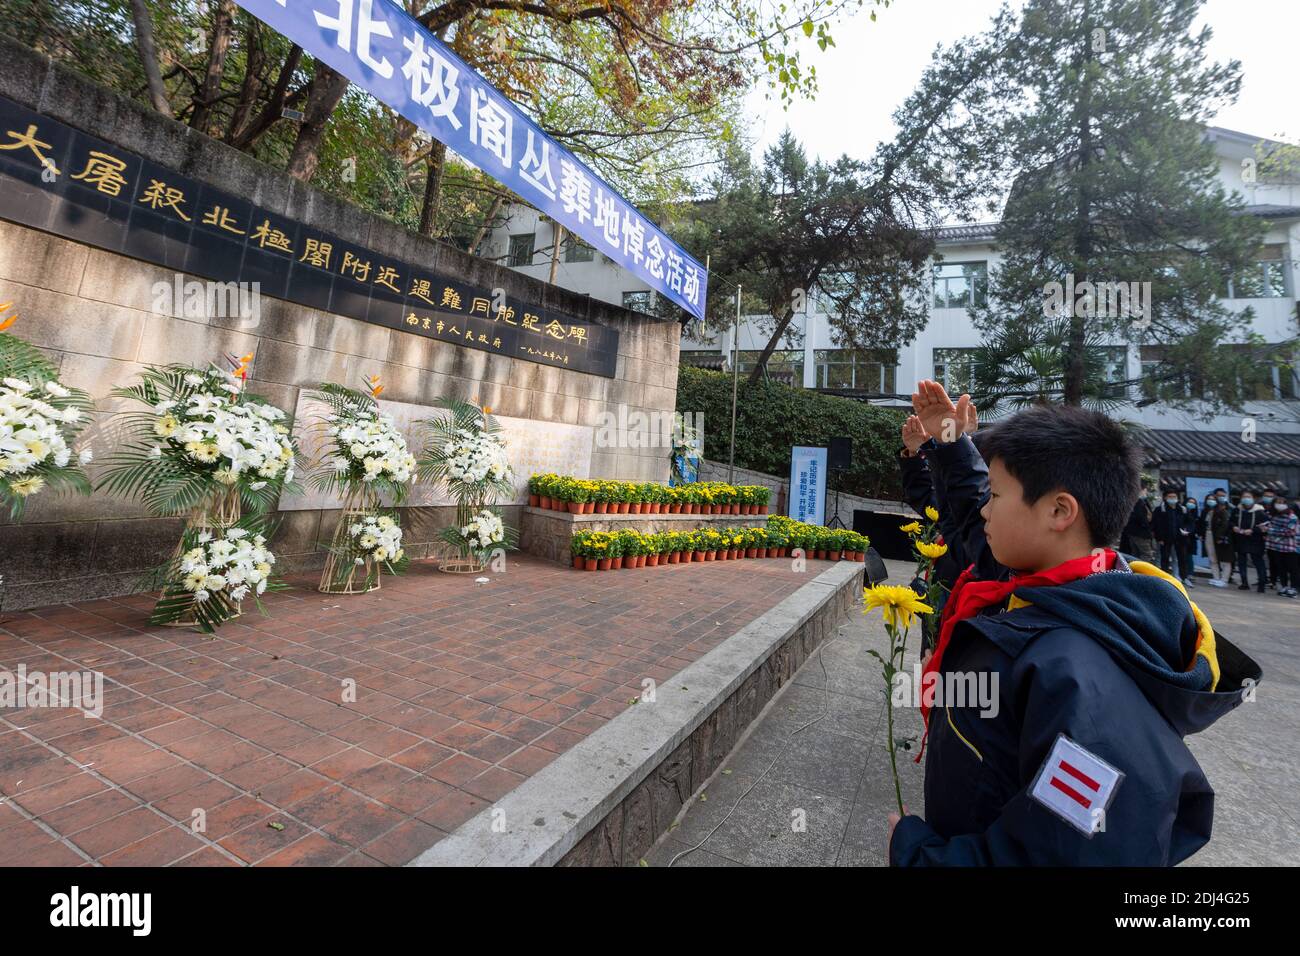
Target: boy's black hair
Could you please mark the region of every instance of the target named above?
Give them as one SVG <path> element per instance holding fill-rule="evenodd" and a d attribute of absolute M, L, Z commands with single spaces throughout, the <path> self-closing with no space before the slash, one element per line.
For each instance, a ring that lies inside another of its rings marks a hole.
<path fill-rule="evenodd" d="M 1112 546 L 1117 542 L 1139 495 L 1142 452 L 1117 423 L 1100 413 L 1072 406 L 1037 406 L 996 423 L 981 440 L 979 451 L 987 463 L 999 458 L 1004 468 L 1022 484 L 1025 503 L 1032 504 L 1045 495 L 1061 489 L 1077 499 L 1094 547 Z"/>

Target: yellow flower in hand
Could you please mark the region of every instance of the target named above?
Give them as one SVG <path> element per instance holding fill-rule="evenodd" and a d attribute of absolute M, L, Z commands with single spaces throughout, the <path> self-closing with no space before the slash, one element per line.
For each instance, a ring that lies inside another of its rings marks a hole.
<path fill-rule="evenodd" d="M 918 521 L 913 521 L 900 527 L 900 530 L 909 534 L 916 534 L 920 532 L 920 525 Z"/>
<path fill-rule="evenodd" d="M 909 587 L 903 586 L 877 585 L 864 590 L 865 598 L 864 614 L 874 609 L 880 609 L 885 623 L 889 625 L 901 624 L 905 628 L 910 626 L 914 615 L 932 613 L 933 609 L 922 601 L 919 595 Z"/>
<path fill-rule="evenodd" d="M 925 557 L 934 561 L 948 552 L 948 545 L 935 543 L 917 542 L 915 546 L 918 552 Z"/>
<path fill-rule="evenodd" d="M 926 517 L 931 521 L 937 522 L 939 519 L 939 513 L 933 506 L 926 506 L 925 511 Z"/>

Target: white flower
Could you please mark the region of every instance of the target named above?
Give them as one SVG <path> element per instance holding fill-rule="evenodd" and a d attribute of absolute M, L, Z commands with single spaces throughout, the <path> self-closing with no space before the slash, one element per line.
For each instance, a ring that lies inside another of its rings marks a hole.
<path fill-rule="evenodd" d="M 79 464 L 84 466 L 87 465 L 93 461 L 93 450 L 89 447 L 85 447 L 79 452 L 78 457 Z"/>
<path fill-rule="evenodd" d="M 184 376 L 184 382 L 189 385 L 196 387 L 201 386 L 204 380 L 200 375 L 192 373 Z"/>
<path fill-rule="evenodd" d="M 3 384 L 16 391 L 22 393 L 26 393 L 32 389 L 31 384 L 23 380 L 10 377 L 3 378 Z"/>
<path fill-rule="evenodd" d="M 52 380 L 46 382 L 43 387 L 46 392 L 53 396 L 61 398 L 68 397 L 71 391 L 56 381 Z"/>

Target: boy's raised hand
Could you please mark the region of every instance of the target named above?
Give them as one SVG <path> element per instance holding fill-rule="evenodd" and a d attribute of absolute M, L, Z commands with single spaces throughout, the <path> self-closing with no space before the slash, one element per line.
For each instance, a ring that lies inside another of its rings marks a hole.
<path fill-rule="evenodd" d="M 937 443 L 944 444 L 953 442 L 967 430 L 968 422 L 972 414 L 969 395 L 963 394 L 957 404 L 953 403 L 942 385 L 932 380 L 922 380 L 918 385 L 918 390 L 912 396 L 914 413 L 925 430 Z"/>
<path fill-rule="evenodd" d="M 902 428 L 902 440 L 909 453 L 915 454 L 923 444 L 927 441 L 929 437 L 917 416 L 913 415 L 908 417 Z"/>

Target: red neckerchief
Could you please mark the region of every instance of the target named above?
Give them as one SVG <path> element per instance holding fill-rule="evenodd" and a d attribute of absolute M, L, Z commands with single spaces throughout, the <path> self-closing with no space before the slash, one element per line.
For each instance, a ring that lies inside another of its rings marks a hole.
<path fill-rule="evenodd" d="M 972 578 L 973 564 L 961 574 L 955 583 L 943 611 L 938 639 L 929 662 L 922 672 L 921 688 L 927 687 L 926 676 L 934 672 L 937 680 L 942 658 L 957 623 L 973 617 L 988 607 L 1004 605 L 1014 591 L 1023 588 L 1057 585 L 1081 579 L 1095 572 L 1096 557 L 1089 555 L 1068 561 L 1039 573 L 1016 576 L 1007 581 L 983 581 Z M 920 762 L 928 735 L 930 707 L 926 706 L 923 692 L 921 709 L 926 730 L 916 762 Z M 1106 548 L 1103 557 L 1103 570 L 1113 569 L 1116 559 L 1116 552 Z"/>

